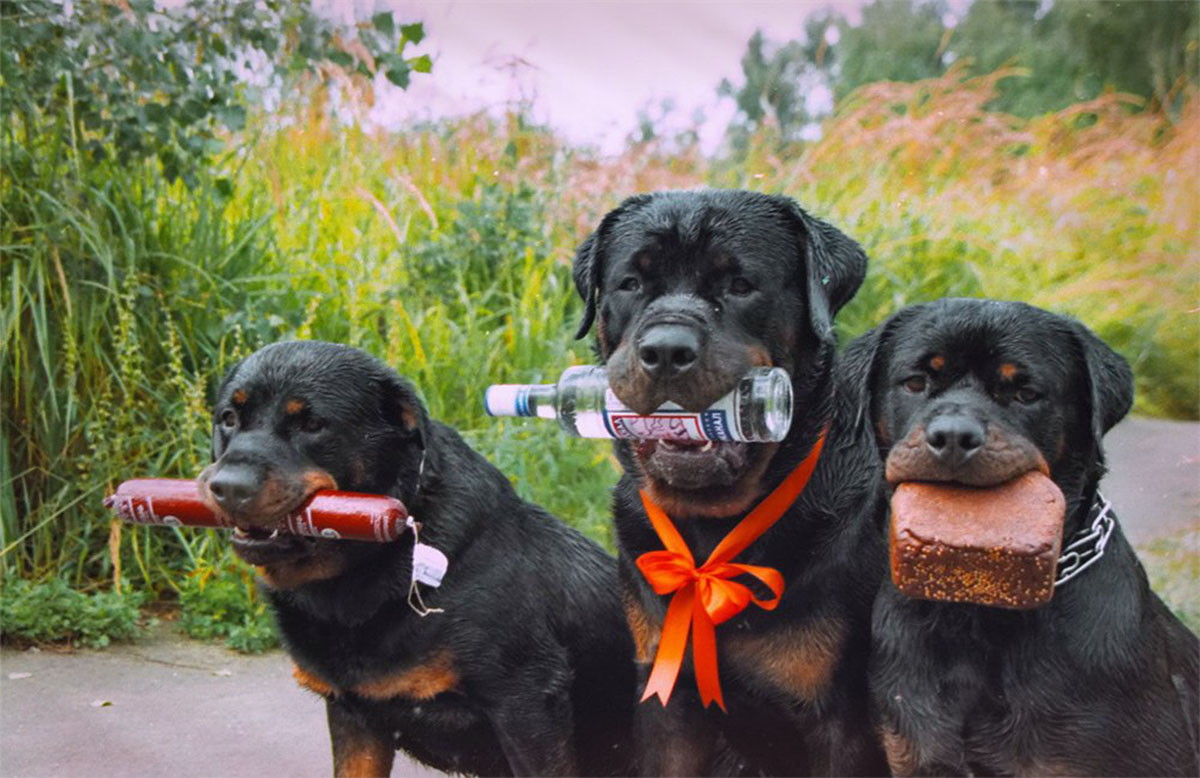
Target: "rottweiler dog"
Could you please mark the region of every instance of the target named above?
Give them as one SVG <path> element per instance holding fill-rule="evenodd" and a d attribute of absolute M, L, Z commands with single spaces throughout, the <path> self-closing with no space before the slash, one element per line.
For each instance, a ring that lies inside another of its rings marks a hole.
<path fill-rule="evenodd" d="M 374 358 L 349 347 L 303 340 L 266 346 L 232 368 L 222 383 L 214 410 L 213 463 L 200 477 L 209 500 L 238 525 L 232 541 L 236 554 L 258 568 L 299 683 L 325 698 L 336 776 L 387 775 L 397 748 L 440 771 L 486 775 L 628 774 L 635 682 L 632 645 L 620 604 L 615 559 L 544 510 L 519 498 L 505 477 L 444 424 L 431 420 L 412 386 Z M 400 499 L 420 525 L 419 543 L 439 549 L 449 560 L 439 589 L 412 583 L 413 533 L 391 543 L 316 539 L 275 532 L 283 518 L 316 490 L 328 488 L 389 495 Z"/>
<path fill-rule="evenodd" d="M 842 362 L 863 392 L 863 427 L 873 427 L 886 468 L 887 490 L 904 481 L 945 481 L 987 487 L 1034 470 L 1048 471 L 1068 503 L 1062 546 L 1083 538 L 1076 552 L 1091 564 L 1057 586 L 1050 602 L 1032 611 L 908 599 L 887 578 L 873 612 L 872 696 L 892 770 L 897 775 L 1197 775 L 1197 692 L 1200 643 L 1149 588 L 1146 575 L 1115 519 L 1106 518 L 1098 485 L 1106 468 L 1101 437 L 1130 410 L 1134 379 L 1126 362 L 1079 322 L 1020 303 L 967 299 L 946 299 L 905 309 L 849 346 Z"/>
<path fill-rule="evenodd" d="M 657 594 L 636 565 L 640 555 L 665 548 L 651 524 L 639 490 L 668 515 L 699 565 L 752 508 L 810 455 L 824 428 L 829 430 L 815 472 L 804 491 L 776 524 L 733 560 L 781 572 L 785 588 L 774 611 L 752 606 L 716 627 L 717 665 L 727 713 L 703 703 L 688 652 L 668 703 L 651 698 L 638 706 L 637 739 L 641 772 L 651 775 L 689 775 L 734 770 L 775 774 L 883 774 L 887 766 L 868 720 L 867 674 L 869 610 L 886 565 L 882 541 L 867 519 L 878 512 L 877 465 L 869 433 L 849 437 L 857 394 L 836 402 L 832 372 L 835 356 L 832 317 L 857 289 L 865 274 L 866 256 L 853 240 L 784 197 L 732 190 L 662 191 L 631 197 L 607 215 L 578 249 L 573 274 L 586 308 L 577 338 L 596 325 L 596 350 L 618 399 L 642 414 L 671 401 L 694 413 L 728 393 L 751 366 L 779 366 L 791 375 L 796 410 L 786 439 L 779 443 L 616 441 L 614 450 L 625 471 L 614 493 L 614 514 L 622 592 L 644 690 L 658 650 L 670 596 Z M 740 755 L 737 764 L 726 762 L 720 750 L 726 742 Z M 772 596 L 748 575 L 745 583 L 760 599 Z"/>

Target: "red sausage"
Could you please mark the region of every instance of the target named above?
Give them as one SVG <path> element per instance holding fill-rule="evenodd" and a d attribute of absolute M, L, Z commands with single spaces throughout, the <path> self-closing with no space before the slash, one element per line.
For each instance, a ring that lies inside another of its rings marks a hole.
<path fill-rule="evenodd" d="M 308 501 L 286 517 L 279 528 L 283 532 L 322 538 L 390 542 L 400 537 L 406 529 L 407 510 L 401 501 L 388 496 L 336 491 L 319 491 Z M 104 502 L 121 519 L 137 524 L 152 525 L 211 527 L 233 529 L 233 524 L 210 507 L 202 498 L 196 481 L 181 479 L 134 479 L 122 483 Z"/>

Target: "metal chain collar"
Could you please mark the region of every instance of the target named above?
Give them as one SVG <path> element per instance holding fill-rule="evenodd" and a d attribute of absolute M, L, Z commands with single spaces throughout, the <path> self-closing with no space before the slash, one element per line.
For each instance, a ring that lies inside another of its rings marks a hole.
<path fill-rule="evenodd" d="M 1091 524 L 1077 531 L 1058 559 L 1058 573 L 1054 586 L 1058 587 L 1076 576 L 1100 559 L 1104 552 L 1108 541 L 1116 525 L 1116 520 L 1111 511 L 1111 502 L 1101 494 L 1097 492 L 1097 502 L 1092 509 L 1096 514 Z"/>

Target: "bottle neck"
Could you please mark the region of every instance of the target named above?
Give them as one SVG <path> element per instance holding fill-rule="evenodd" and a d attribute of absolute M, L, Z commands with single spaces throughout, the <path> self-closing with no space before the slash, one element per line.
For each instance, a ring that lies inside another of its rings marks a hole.
<path fill-rule="evenodd" d="M 525 398 L 527 405 L 528 412 L 520 414 L 526 416 L 535 416 L 539 418 L 552 420 L 557 419 L 558 415 L 556 406 L 557 388 L 554 384 L 528 385 L 528 393 Z"/>

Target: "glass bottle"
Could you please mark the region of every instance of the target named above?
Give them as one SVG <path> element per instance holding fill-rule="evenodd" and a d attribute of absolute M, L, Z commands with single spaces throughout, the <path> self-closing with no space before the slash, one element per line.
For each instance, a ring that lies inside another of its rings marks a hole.
<path fill-rule="evenodd" d="M 623 404 L 609 386 L 604 367 L 578 366 L 566 369 L 556 384 L 503 384 L 490 386 L 485 393 L 485 409 L 490 416 L 536 417 L 556 420 L 569 435 L 591 438 L 623 438 L 707 441 L 769 442 L 782 440 L 789 430 L 792 414 L 792 388 L 788 372 L 778 367 L 754 367 L 740 378 L 735 389 L 701 412 L 688 412 L 673 403 L 666 403 L 650 415 L 639 415 Z"/>

